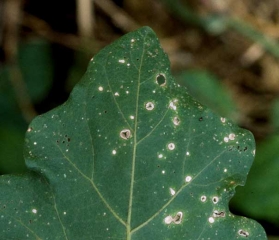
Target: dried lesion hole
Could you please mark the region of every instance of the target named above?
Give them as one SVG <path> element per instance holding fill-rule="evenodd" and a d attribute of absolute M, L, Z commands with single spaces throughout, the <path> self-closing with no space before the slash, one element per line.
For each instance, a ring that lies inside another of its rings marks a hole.
<path fill-rule="evenodd" d="M 120 137 L 126 140 L 130 138 L 131 138 L 131 131 L 129 129 L 125 129 L 120 132 Z"/>
<path fill-rule="evenodd" d="M 225 217 L 225 212 L 223 211 L 215 211 L 214 210 L 213 215 L 214 218 Z"/>
<path fill-rule="evenodd" d="M 238 233 L 239 235 L 244 237 L 248 237 L 249 235 L 249 233 L 248 232 L 241 229 L 238 231 Z"/>
<path fill-rule="evenodd" d="M 165 78 L 164 74 L 158 74 L 156 78 L 156 81 L 159 86 L 165 86 L 166 84 L 166 76 Z"/>

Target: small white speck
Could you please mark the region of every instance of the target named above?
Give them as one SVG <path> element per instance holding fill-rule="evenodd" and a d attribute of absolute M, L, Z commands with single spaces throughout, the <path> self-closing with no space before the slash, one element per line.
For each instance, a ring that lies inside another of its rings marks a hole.
<path fill-rule="evenodd" d="M 27 131 L 27 132 L 31 132 L 32 130 L 32 128 L 30 126 Z"/>
<path fill-rule="evenodd" d="M 34 145 L 37 145 L 37 142 L 34 142 Z"/>
<path fill-rule="evenodd" d="M 188 156 L 191 154 L 187 151 L 186 154 Z"/>
<path fill-rule="evenodd" d="M 211 223 L 215 223 L 213 222 L 215 221 L 213 217 L 209 217 L 208 221 Z"/>
<path fill-rule="evenodd" d="M 134 116 L 130 116 L 130 119 L 134 120 Z"/>
<path fill-rule="evenodd" d="M 192 179 L 192 177 L 190 176 L 186 176 L 185 180 L 186 182 L 190 182 Z"/>
<path fill-rule="evenodd" d="M 176 194 L 174 193 L 176 193 L 174 189 L 170 188 L 170 192 L 172 196 Z"/>
<path fill-rule="evenodd" d="M 63 175 L 65 179 L 67 176 L 66 174 Z"/>
<path fill-rule="evenodd" d="M 35 215 L 37 213 L 37 209 L 32 209 L 32 211 Z"/>
<path fill-rule="evenodd" d="M 224 123 L 226 122 L 226 119 L 222 117 L 221 118 L 221 122 Z"/>
<path fill-rule="evenodd" d="M 114 155 L 117 153 L 116 150 L 113 150 L 112 153 Z"/>
<path fill-rule="evenodd" d="M 119 96 L 119 93 L 117 92 L 116 91 L 114 95 L 116 96 Z"/>
<path fill-rule="evenodd" d="M 224 142 L 228 142 L 229 140 L 229 138 L 228 137 L 224 137 Z"/>
<path fill-rule="evenodd" d="M 224 172 L 227 172 L 227 169 L 224 169 Z"/>
<path fill-rule="evenodd" d="M 101 91 L 103 91 L 103 87 L 101 86 L 99 86 L 98 90 Z"/>
<path fill-rule="evenodd" d="M 128 63 L 127 65 L 129 68 L 130 64 L 130 63 Z"/>
<path fill-rule="evenodd" d="M 170 150 L 174 150 L 175 148 L 175 144 L 173 143 L 169 143 L 168 146 L 169 151 Z"/>
<path fill-rule="evenodd" d="M 162 174 L 165 174 L 165 170 L 162 170 Z"/>
<path fill-rule="evenodd" d="M 163 154 L 159 154 L 158 157 L 159 158 L 163 158 Z"/>
<path fill-rule="evenodd" d="M 66 215 L 66 212 L 63 212 L 64 215 Z"/>
<path fill-rule="evenodd" d="M 129 94 L 129 91 L 126 91 L 126 94 Z"/>
<path fill-rule="evenodd" d="M 123 59 L 121 59 L 117 62 L 121 63 L 125 63 L 125 60 Z"/>

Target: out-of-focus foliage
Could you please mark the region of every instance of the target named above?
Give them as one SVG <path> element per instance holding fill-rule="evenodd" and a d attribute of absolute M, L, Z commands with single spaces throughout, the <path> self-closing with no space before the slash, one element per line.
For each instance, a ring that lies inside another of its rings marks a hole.
<path fill-rule="evenodd" d="M 20 111 L 17 106 L 16 99 L 10 82 L 8 78 L 8 68 L 2 68 L 0 72 L 1 85 L 0 86 L 0 173 L 21 172 L 25 170 L 24 161 L 22 156 L 24 139 L 24 135 L 27 125 L 22 116 Z"/>
<path fill-rule="evenodd" d="M 233 99 L 230 92 L 226 87 L 221 84 L 219 79 L 213 74 L 207 71 L 199 70 L 190 70 L 179 73 L 181 74 L 176 75 L 176 79 L 178 83 L 188 88 L 190 94 L 197 99 L 203 104 L 207 106 L 215 111 L 223 117 L 227 117 L 231 119 L 236 119 L 236 115 L 238 112 L 236 104 Z"/>
<path fill-rule="evenodd" d="M 51 50 L 50 45 L 48 42 L 40 40 L 36 40 L 20 44 L 18 55 L 19 66 L 21 70 L 22 76 L 26 85 L 29 94 L 34 103 L 38 102 L 45 98 L 48 93 L 49 88 L 50 89 L 53 77 L 53 70 L 52 65 Z"/>
<path fill-rule="evenodd" d="M 232 206 L 239 211 L 243 212 L 247 215 L 259 219 L 267 221 L 272 221 L 273 224 L 277 226 L 279 225 L 279 193 L 278 189 L 279 177 L 279 136 L 274 136 L 265 140 L 265 141 L 258 145 L 256 152 L 256 156 L 255 160 L 248 177 L 245 186 L 237 188 L 235 197 L 232 200 Z"/>
<path fill-rule="evenodd" d="M 22 155 L 24 138 L 28 123 L 24 119 L 17 103 L 17 98 L 10 78 L 12 69 L 8 65 L 2 67 L 0 70 L 0 80 L 1 78 L 0 87 L 0 174 L 15 172 L 22 172 L 26 169 Z M 52 75 L 53 71 L 52 70 L 50 45 L 44 41 L 34 41 L 20 44 L 18 55 L 19 68 L 20 68 L 23 80 L 26 85 L 28 93 L 34 104 L 44 98 L 47 94 L 50 87 L 53 76 Z"/>

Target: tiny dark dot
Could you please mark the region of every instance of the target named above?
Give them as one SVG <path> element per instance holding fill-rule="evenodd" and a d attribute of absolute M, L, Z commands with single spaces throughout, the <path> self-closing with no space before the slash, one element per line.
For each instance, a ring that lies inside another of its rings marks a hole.
<path fill-rule="evenodd" d="M 203 117 L 201 117 L 200 116 L 199 121 L 203 121 Z"/>
<path fill-rule="evenodd" d="M 106 114 L 107 112 L 105 109 L 104 113 Z"/>
<path fill-rule="evenodd" d="M 70 138 L 67 139 L 69 143 L 71 140 Z"/>

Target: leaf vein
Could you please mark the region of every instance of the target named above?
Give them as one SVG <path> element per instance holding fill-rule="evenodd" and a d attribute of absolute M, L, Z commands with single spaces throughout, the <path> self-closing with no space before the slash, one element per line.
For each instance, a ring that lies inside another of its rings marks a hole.
<path fill-rule="evenodd" d="M 107 208 L 113 215 L 117 220 L 125 226 L 126 226 L 126 224 L 121 218 L 113 209 L 105 199 L 104 197 L 99 190 L 95 184 L 92 179 L 91 179 L 82 172 L 69 158 L 65 155 L 60 147 L 55 144 L 57 146 L 64 157 L 64 159 L 68 161 L 72 166 L 82 177 L 88 181 L 89 181 L 93 188 L 96 192 L 99 197 L 103 202 L 104 204 Z"/>

